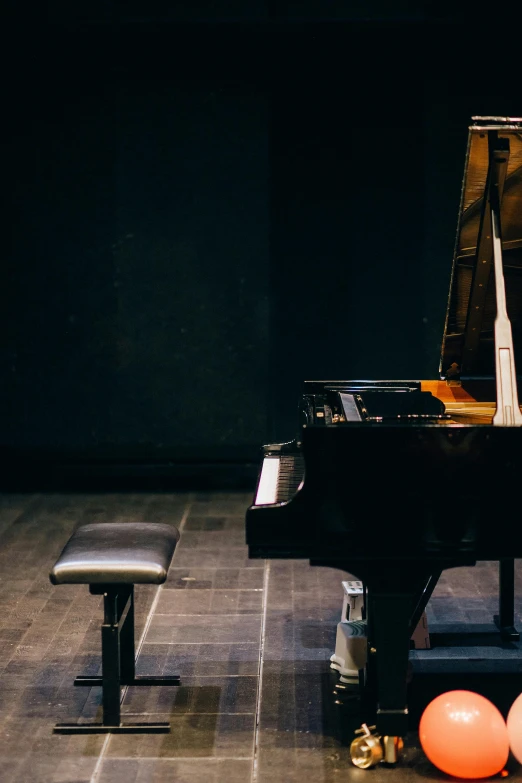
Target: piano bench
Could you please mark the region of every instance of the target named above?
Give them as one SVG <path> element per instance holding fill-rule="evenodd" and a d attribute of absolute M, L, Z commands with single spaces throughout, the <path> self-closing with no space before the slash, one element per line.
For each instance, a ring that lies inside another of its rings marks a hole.
<path fill-rule="evenodd" d="M 121 723 L 121 687 L 135 685 L 180 685 L 180 677 L 139 677 L 135 675 L 134 584 L 164 584 L 179 538 L 179 531 L 169 524 L 151 523 L 114 522 L 82 525 L 73 533 L 50 572 L 51 584 L 89 584 L 90 594 L 104 596 L 104 616 L 101 632 L 102 676 L 79 676 L 73 683 L 78 686 L 102 686 L 102 723 L 72 723 L 56 724 L 53 731 L 62 734 L 126 733 L 167 733 L 170 729 L 169 723 Z"/>

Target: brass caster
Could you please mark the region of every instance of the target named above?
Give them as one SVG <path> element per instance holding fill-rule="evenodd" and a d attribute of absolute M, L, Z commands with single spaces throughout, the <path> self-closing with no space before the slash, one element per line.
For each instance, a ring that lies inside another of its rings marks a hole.
<path fill-rule="evenodd" d="M 351 759 L 354 765 L 362 769 L 367 769 L 373 767 L 383 760 L 384 754 L 380 735 L 370 733 L 377 727 L 373 726 L 369 727 L 365 724 L 362 724 L 361 728 L 355 731 L 356 734 L 361 734 L 363 735 L 353 740 L 350 746 L 350 753 Z"/>
<path fill-rule="evenodd" d="M 383 762 L 393 764 L 398 761 L 400 754 L 404 746 L 403 738 L 396 736 L 384 736 L 383 740 L 384 752 Z"/>
<path fill-rule="evenodd" d="M 400 754 L 404 747 L 404 743 L 402 737 L 387 735 L 381 738 L 381 735 L 372 732 L 377 727 L 373 726 L 368 727 L 367 724 L 362 724 L 361 728 L 354 733 L 363 735 L 353 740 L 350 747 L 350 755 L 353 764 L 362 769 L 368 769 L 382 762 L 391 764 L 395 764 L 399 760 Z"/>

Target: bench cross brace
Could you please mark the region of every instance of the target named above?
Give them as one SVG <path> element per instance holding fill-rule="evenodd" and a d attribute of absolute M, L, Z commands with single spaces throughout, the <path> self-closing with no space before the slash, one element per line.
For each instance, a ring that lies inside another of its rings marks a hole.
<path fill-rule="evenodd" d="M 92 594 L 104 596 L 104 621 L 101 628 L 102 670 L 101 676 L 80 676 L 75 679 L 75 686 L 101 686 L 103 717 L 101 723 L 56 724 L 53 733 L 72 734 L 117 733 L 169 733 L 170 723 L 143 723 L 121 724 L 121 686 L 180 686 L 180 676 L 135 676 L 135 659 L 134 586 L 126 584 L 112 584 L 108 585 L 92 584 L 89 589 Z"/>

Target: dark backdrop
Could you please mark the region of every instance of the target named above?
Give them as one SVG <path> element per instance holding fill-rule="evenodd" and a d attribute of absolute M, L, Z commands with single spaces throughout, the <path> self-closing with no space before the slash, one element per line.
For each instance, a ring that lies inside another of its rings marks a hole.
<path fill-rule="evenodd" d="M 472 114 L 521 114 L 518 74 L 492 25 L 440 4 L 388 3 L 270 3 L 256 2 L 135 2 L 49 5 L 39 19 L 12 15 L 7 161 L 11 242 L 2 268 L 3 359 L 0 438 L 9 480 L 60 482 L 65 476 L 102 477 L 198 477 L 218 485 L 254 480 L 261 443 L 293 438 L 300 383 L 310 377 L 436 378 L 469 120 Z"/>

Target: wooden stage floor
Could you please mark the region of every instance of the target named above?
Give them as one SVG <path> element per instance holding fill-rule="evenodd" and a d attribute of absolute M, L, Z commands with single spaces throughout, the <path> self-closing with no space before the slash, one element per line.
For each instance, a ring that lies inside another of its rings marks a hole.
<path fill-rule="evenodd" d="M 346 704 L 342 713 L 331 695 L 337 678 L 328 666 L 341 609 L 343 572 L 309 566 L 307 561 L 249 561 L 244 541 L 244 513 L 252 498 L 246 493 L 101 493 L 97 494 L 25 494 L 0 496 L 0 780 L 5 783 L 291 783 L 295 781 L 393 783 L 417 779 L 450 780 L 430 764 L 419 748 L 414 722 L 402 761 L 397 767 L 360 771 L 350 762 L 346 728 L 355 717 L 356 703 Z M 123 699 L 124 716 L 171 721 L 169 735 L 70 736 L 52 735 L 54 722 L 99 719 L 100 689 L 73 688 L 75 675 L 97 673 L 100 662 L 101 598 L 89 594 L 87 586 L 51 586 L 47 574 L 77 524 L 115 520 L 168 522 L 181 528 L 182 537 L 165 586 L 137 586 L 138 674 L 181 673 L 182 688 L 129 688 Z M 522 687 L 522 650 L 519 645 L 486 644 L 497 599 L 497 564 L 483 563 L 445 573 L 429 605 L 429 626 L 445 644 L 412 656 L 414 672 L 411 688 L 412 721 L 432 696 L 447 689 L 473 686 L 490 696 L 504 712 Z M 517 562 L 517 623 L 522 627 L 522 561 Z M 449 633 L 460 628 L 479 631 L 473 647 L 462 637 Z M 522 781 L 522 768 L 511 758 L 506 780 Z"/>

